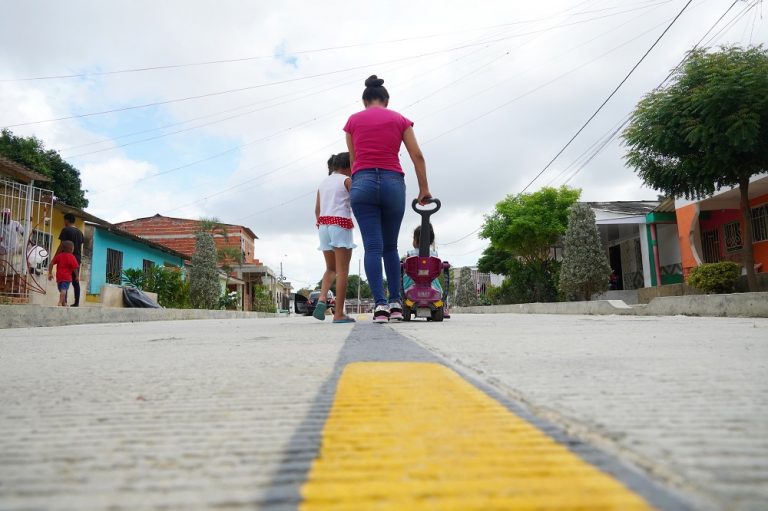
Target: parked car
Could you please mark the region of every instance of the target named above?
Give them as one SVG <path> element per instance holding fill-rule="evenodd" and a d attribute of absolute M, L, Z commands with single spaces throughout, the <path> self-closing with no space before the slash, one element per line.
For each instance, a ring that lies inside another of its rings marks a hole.
<path fill-rule="evenodd" d="M 318 299 L 320 295 L 320 290 L 317 290 L 310 293 L 306 306 L 306 315 L 312 315 L 314 311 L 317 304 Z M 328 292 L 326 304 L 327 304 L 329 310 L 333 311 L 335 307 L 335 298 L 333 292 L 329 290 Z"/>

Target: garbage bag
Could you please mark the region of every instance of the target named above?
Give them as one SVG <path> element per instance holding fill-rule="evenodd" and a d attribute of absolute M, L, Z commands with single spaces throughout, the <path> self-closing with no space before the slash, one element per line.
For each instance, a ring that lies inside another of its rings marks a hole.
<path fill-rule="evenodd" d="M 134 287 L 123 287 L 123 300 L 125 307 L 132 308 L 160 308 L 162 307 L 139 289 Z"/>

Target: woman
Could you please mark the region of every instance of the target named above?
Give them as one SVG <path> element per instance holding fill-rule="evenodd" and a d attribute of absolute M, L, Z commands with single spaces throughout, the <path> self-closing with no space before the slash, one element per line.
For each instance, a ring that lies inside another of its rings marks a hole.
<path fill-rule="evenodd" d="M 362 98 L 365 109 L 351 116 L 344 127 L 347 144 L 352 162 L 352 183 L 350 191 L 351 206 L 360 228 L 365 251 L 364 262 L 368 281 L 375 300 L 374 322 L 386 322 L 391 319 L 402 320 L 402 299 L 400 295 L 400 263 L 397 246 L 397 241 L 405 207 L 405 188 L 404 175 L 398 157 L 400 146 L 403 142 L 414 165 L 419 187 L 418 199 L 420 203 L 431 197 L 427 181 L 425 159 L 419 147 L 412 127 L 413 123 L 397 112 L 388 109 L 389 93 L 383 86 L 384 80 L 373 75 L 366 80 Z M 388 283 L 389 303 L 384 293 L 382 270 L 382 258 Z"/>

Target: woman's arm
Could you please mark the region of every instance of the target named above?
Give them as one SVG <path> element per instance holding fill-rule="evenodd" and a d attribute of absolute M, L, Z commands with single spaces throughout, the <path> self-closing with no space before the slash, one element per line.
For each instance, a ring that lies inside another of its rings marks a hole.
<path fill-rule="evenodd" d="M 419 203 L 423 203 L 424 198 L 431 198 L 427 179 L 425 159 L 416 139 L 414 131 L 412 127 L 408 127 L 403 134 L 403 141 L 414 165 L 419 188 L 419 193 L 418 197 Z"/>
<path fill-rule="evenodd" d="M 316 198 L 315 213 L 316 217 L 316 221 L 318 221 L 319 223 L 320 209 L 320 197 L 319 190 L 318 190 Z"/>
<path fill-rule="evenodd" d="M 347 132 L 346 135 L 346 142 L 348 149 L 350 161 L 350 165 L 352 165 L 354 161 L 355 156 L 353 143 L 352 136 L 351 134 Z"/>

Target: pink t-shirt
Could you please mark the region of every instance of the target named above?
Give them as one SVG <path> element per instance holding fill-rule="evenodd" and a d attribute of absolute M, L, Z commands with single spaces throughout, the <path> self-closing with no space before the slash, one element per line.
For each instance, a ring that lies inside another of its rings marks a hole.
<path fill-rule="evenodd" d="M 372 106 L 351 116 L 344 127 L 344 131 L 351 134 L 354 148 L 354 160 L 352 168 L 352 174 L 362 169 L 377 168 L 390 170 L 402 173 L 398 155 L 404 132 L 408 128 L 413 126 L 413 122 L 396 112 L 383 107 Z"/>

